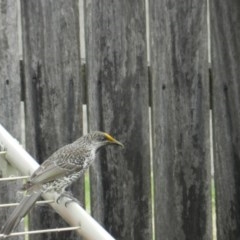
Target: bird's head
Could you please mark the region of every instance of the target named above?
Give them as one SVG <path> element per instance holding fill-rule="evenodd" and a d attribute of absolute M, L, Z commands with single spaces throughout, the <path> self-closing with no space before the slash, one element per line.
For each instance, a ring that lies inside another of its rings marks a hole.
<path fill-rule="evenodd" d="M 91 145 L 93 147 L 97 150 L 102 147 L 108 145 L 117 145 L 123 147 L 124 147 L 123 144 L 115 139 L 110 135 L 104 132 L 99 131 L 95 131 L 86 135 L 87 140 Z"/>

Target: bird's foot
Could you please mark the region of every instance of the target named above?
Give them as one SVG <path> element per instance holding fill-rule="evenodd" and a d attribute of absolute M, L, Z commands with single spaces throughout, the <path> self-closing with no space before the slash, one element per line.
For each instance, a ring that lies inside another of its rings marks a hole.
<path fill-rule="evenodd" d="M 67 208 L 69 204 L 73 202 L 75 202 L 80 205 L 81 205 L 80 201 L 74 197 L 73 196 L 71 192 L 65 192 L 61 193 L 61 194 L 57 199 L 56 201 L 59 205 L 60 201 L 62 201 L 63 199 L 64 201 L 65 208 L 66 206 Z M 69 200 L 64 200 L 65 197 L 66 198 Z"/>
<path fill-rule="evenodd" d="M 77 199 L 73 197 L 72 198 L 65 202 L 65 207 L 69 207 L 68 206 L 70 203 L 74 202 L 80 205 L 81 206 L 82 206 L 81 202 Z"/>

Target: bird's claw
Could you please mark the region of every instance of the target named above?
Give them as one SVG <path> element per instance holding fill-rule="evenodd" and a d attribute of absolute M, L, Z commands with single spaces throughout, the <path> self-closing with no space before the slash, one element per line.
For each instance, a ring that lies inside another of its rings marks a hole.
<path fill-rule="evenodd" d="M 59 204 L 61 199 L 67 198 L 68 200 L 64 202 L 65 207 L 69 207 L 68 206 L 71 202 L 75 202 L 80 205 L 81 205 L 80 201 L 72 196 L 72 194 L 67 192 L 62 193 L 56 200 L 56 203 Z"/>
<path fill-rule="evenodd" d="M 73 198 L 65 202 L 65 207 L 67 208 L 70 203 L 74 202 L 80 205 L 81 205 L 80 201 L 79 201 L 75 198 Z"/>

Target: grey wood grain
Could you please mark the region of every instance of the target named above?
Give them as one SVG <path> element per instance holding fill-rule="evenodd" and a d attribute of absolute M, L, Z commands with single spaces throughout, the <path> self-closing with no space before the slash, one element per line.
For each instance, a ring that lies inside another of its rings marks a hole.
<path fill-rule="evenodd" d="M 100 153 L 98 160 L 91 169 L 91 199 L 93 216 L 105 226 L 116 239 L 132 240 L 151 239 L 151 218 L 150 195 L 150 171 L 148 101 L 148 83 L 146 45 L 145 6 L 145 1 L 116 1 L 96 1 L 86 0 L 86 44 L 88 92 L 89 126 L 90 130 L 100 129 L 110 133 L 125 145 L 125 150 L 111 147 Z"/>
<path fill-rule="evenodd" d="M 149 3 L 151 64 L 152 84 L 153 153 L 154 186 L 155 206 L 155 239 L 171 240 L 175 239 L 182 240 L 203 239 L 208 240 L 212 239 L 211 232 L 210 173 L 209 132 L 209 92 L 207 52 L 207 18 L 206 1 L 195 0 L 191 1 L 184 0 L 176 1 L 168 0 L 164 1 L 150 0 Z"/>
<path fill-rule="evenodd" d="M 58 148 L 68 143 L 73 141 L 82 135 L 82 80 L 80 74 L 79 14 L 78 4 L 78 0 L 66 1 L 63 0 L 59 1 L 44 0 L 40 1 L 29 0 L 31 1 L 22 1 L 23 56 L 25 71 L 25 78 L 26 126 L 26 145 L 27 149 L 40 163 Z M 31 229 L 40 229 L 56 227 L 67 226 L 63 220 L 48 207 L 36 207 L 30 219 L 30 225 Z M 77 237 L 74 232 L 48 234 L 44 239 L 76 239 Z M 84 198 L 82 181 L 76 183 L 73 189 L 74 194 L 82 203 Z M 41 234 L 33 237 L 35 239 L 42 239 Z"/>
<path fill-rule="evenodd" d="M 213 89 L 213 137 L 214 149 L 215 171 L 216 199 L 217 227 L 217 239 L 221 240 L 230 239 L 228 240 L 240 239 L 240 150 L 239 146 L 240 128 L 240 75 L 240 70 L 239 66 L 240 60 L 240 5 L 239 1 L 233 1 L 213 0 L 210 5 L 211 21 L 211 31 L 212 67 Z"/>
<path fill-rule="evenodd" d="M 13 0 L 1 0 L 0 3 L 0 123 L 19 141 L 21 141 L 21 134 L 20 101 L 21 93 L 20 80 L 19 57 L 18 34 L 18 9 L 17 2 Z M 16 194 L 20 186 L 21 182 L 2 182 L 0 185 L 0 203 L 10 203 L 18 201 Z M 0 177 L 9 177 L 9 175 L 18 175 L 16 169 L 6 162 L 2 161 L 0 163 L 1 172 L 0 170 Z M 0 226 L 3 226 L 4 223 L 9 216 L 13 209 L 11 208 L 0 208 Z M 23 231 L 23 224 L 21 224 L 15 231 Z M 14 239 L 23 239 L 23 237 L 18 237 Z"/>

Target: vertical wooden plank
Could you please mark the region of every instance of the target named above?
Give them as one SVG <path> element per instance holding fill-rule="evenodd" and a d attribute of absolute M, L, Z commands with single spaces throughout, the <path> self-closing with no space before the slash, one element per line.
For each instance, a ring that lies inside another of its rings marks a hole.
<path fill-rule="evenodd" d="M 13 0 L 1 0 L 0 3 L 0 122 L 14 137 L 20 141 L 21 133 L 20 103 L 21 97 L 19 58 L 18 33 L 18 16 L 19 12 L 17 1 Z M 17 183 L 5 183 L 0 183 L 0 203 L 17 202 L 16 193 L 21 184 Z M 6 177 L 9 175 L 16 175 L 17 173 L 15 168 L 4 162 L 0 162 L 1 173 L 1 177 Z M 12 210 L 12 208 L 9 209 L 3 208 L 0 211 L 0 226 L 2 226 L 8 217 Z M 15 230 L 23 230 L 23 224 L 22 224 Z M 16 239 L 23 239 L 23 237 L 19 237 Z"/>
<path fill-rule="evenodd" d="M 233 0 L 229 1 L 217 0 L 210 1 L 211 29 L 212 68 L 213 86 L 213 134 L 215 169 L 216 201 L 217 223 L 217 240 L 223 240 L 227 239 L 231 240 L 240 238 L 240 150 L 239 146 L 240 128 L 240 76 L 240 71 L 239 67 L 240 57 L 240 5 L 239 1 Z"/>
<path fill-rule="evenodd" d="M 1 85 L 0 89 L 1 93 L 0 98 L 0 108 L 1 124 L 15 137 L 20 141 L 21 132 L 19 127 L 21 122 L 20 115 L 20 93 L 21 89 L 20 84 L 19 56 L 18 35 L 18 10 L 16 1 L 12 1 L 0 0 L 0 8 L 1 12 L 0 19 L 0 62 L 0 69 L 1 79 L 0 83 Z"/>
<path fill-rule="evenodd" d="M 182 0 L 176 1 L 168 0 L 162 1 L 150 0 L 150 29 L 152 84 L 153 152 L 154 185 L 155 193 L 155 228 L 156 234 L 155 239 L 202 240 L 212 239 L 211 232 L 210 176 L 209 131 L 209 95 L 207 47 L 207 16 L 206 1 L 190 0 Z"/>
<path fill-rule="evenodd" d="M 148 91 L 145 18 L 145 0 L 123 1 L 108 1 L 104 0 L 98 1 L 86 0 L 86 45 L 88 92 L 89 125 L 91 130 L 100 129 L 110 133 L 125 144 L 125 149 L 111 148 L 101 152 L 99 159 L 91 170 L 91 192 L 92 212 L 94 217 L 104 224 L 108 231 L 117 239 L 132 240 L 151 239 L 150 175 L 148 103 Z"/>
<path fill-rule="evenodd" d="M 23 41 L 24 50 L 23 51 L 26 81 L 25 85 L 26 87 L 26 144 L 27 148 L 40 163 L 58 148 L 76 139 L 82 135 L 82 84 L 80 74 L 79 24 L 79 15 L 78 0 L 66 1 L 65 0 L 57 1 L 46 0 L 38 1 L 31 0 L 29 1 L 22 1 Z M 47 207 L 35 207 L 35 211 L 31 216 L 30 221 L 31 229 L 39 229 L 66 226 L 61 218 Z M 77 239 L 75 232 L 67 233 L 57 233 L 46 235 L 46 239 Z M 83 187 L 82 182 L 78 182 L 74 188 L 74 195 L 83 202 Z M 32 237 L 35 239 L 42 239 L 41 235 Z"/>

